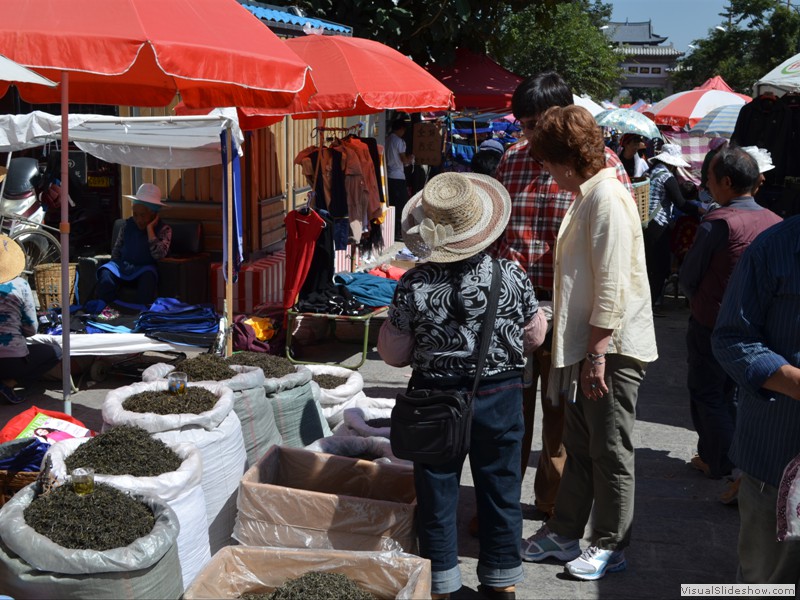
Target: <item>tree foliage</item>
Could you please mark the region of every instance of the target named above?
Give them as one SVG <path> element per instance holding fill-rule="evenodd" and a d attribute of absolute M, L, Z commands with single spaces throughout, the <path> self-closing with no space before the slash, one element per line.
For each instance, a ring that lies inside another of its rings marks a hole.
<path fill-rule="evenodd" d="M 504 0 L 489 2 L 482 0 L 442 0 L 435 2 L 422 0 L 293 0 L 291 4 L 302 8 L 308 16 L 326 19 L 350 26 L 356 36 L 377 40 L 410 56 L 420 64 L 426 64 L 433 60 L 447 64 L 455 58 L 454 50 L 461 46 L 485 53 L 487 44 L 497 33 L 497 25 L 507 14 L 522 9 L 528 2 L 524 0 Z M 544 0 L 541 4 L 547 6 L 554 5 L 563 0 Z"/>
<path fill-rule="evenodd" d="M 731 0 L 726 10 L 731 23 L 723 23 L 724 31 L 713 28 L 705 39 L 693 41 L 694 51 L 679 62 L 679 68 L 674 77 L 677 89 L 689 89 L 716 75 L 721 75 L 733 89 L 741 93 L 750 94 L 754 83 L 774 67 L 800 51 L 800 15 L 797 7 L 787 6 L 785 0 Z"/>
<path fill-rule="evenodd" d="M 523 10 L 510 15 L 504 22 L 492 48 L 505 66 L 522 77 L 548 70 L 554 70 L 563 75 L 576 93 L 589 95 L 596 98 L 607 98 L 612 96 L 622 75 L 620 66 L 621 56 L 613 51 L 605 34 L 598 28 L 609 21 L 611 6 L 599 0 L 577 0 L 572 2 L 561 2 L 552 7 L 533 3 Z"/>

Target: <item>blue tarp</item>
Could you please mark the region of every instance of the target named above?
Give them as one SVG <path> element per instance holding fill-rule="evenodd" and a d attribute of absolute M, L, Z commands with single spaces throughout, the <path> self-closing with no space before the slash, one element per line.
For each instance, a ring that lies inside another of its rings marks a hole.
<path fill-rule="evenodd" d="M 296 25 L 301 27 L 307 24 L 311 27 L 316 28 L 322 28 L 328 31 L 332 31 L 341 33 L 352 34 L 352 28 L 333 23 L 323 20 L 306 17 L 301 17 L 288 12 L 270 9 L 247 4 L 243 4 L 244 9 L 245 8 L 258 18 L 267 21 Z"/>

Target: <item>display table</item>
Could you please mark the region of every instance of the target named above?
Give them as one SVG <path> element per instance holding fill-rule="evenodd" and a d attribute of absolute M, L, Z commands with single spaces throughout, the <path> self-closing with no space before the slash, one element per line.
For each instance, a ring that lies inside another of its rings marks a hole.
<path fill-rule="evenodd" d="M 332 334 L 335 330 L 337 322 L 358 323 L 363 323 L 364 327 L 363 334 L 363 342 L 360 363 L 353 365 L 339 365 L 354 370 L 362 366 L 366 362 L 368 350 L 370 321 L 374 317 L 387 311 L 388 307 L 384 306 L 375 309 L 371 312 L 363 315 L 353 316 L 322 313 L 311 313 L 299 312 L 293 309 L 288 310 L 287 315 L 286 344 L 286 356 L 289 361 L 296 364 L 334 364 L 298 360 L 293 357 L 291 349 L 293 327 L 298 317 L 328 319 L 328 335 Z"/>

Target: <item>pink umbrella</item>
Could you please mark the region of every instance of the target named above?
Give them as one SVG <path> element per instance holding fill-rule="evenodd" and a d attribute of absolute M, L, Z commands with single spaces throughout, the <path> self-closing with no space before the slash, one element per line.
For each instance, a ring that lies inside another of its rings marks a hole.
<path fill-rule="evenodd" d="M 714 108 L 727 105 L 744 105 L 752 99 L 748 96 L 741 94 L 714 89 L 696 89 L 673 94 L 663 99 L 642 113 L 653 119 L 656 124 L 681 127 L 692 126 Z"/>

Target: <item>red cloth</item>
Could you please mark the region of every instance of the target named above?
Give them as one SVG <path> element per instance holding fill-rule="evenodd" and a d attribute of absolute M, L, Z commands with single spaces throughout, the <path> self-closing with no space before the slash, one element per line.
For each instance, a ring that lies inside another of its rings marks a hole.
<path fill-rule="evenodd" d="M 368 272 L 369 274 L 398 281 L 407 270 L 399 267 L 395 267 L 385 263 L 374 268 Z"/>
<path fill-rule="evenodd" d="M 82 427 L 87 427 L 84 423 L 77 419 L 71 416 L 61 412 L 42 409 L 32 405 L 31 407 L 12 418 L 7 423 L 0 431 L 0 443 L 4 443 L 13 440 L 30 423 L 37 413 L 41 413 L 56 418 L 73 423 Z"/>
<path fill-rule="evenodd" d="M 307 215 L 295 210 L 288 213 L 285 220 L 287 238 L 286 243 L 286 266 L 284 288 L 283 308 L 288 309 L 293 306 L 308 273 L 314 253 L 316 242 L 326 225 L 324 220 L 314 210 L 308 210 Z"/>
<path fill-rule="evenodd" d="M 528 142 L 524 140 L 509 148 L 504 155 L 494 176 L 508 189 L 512 203 L 510 220 L 504 233 L 492 248 L 496 256 L 516 262 L 527 272 L 534 286 L 546 290 L 553 290 L 553 250 L 561 223 L 574 198 L 573 193 L 560 190 L 555 180 L 544 168 L 542 163 L 530 157 L 528 150 Z M 618 178 L 630 192 L 633 201 L 633 189 L 624 167 L 615 153 L 606 148 L 606 167 L 614 167 Z"/>

